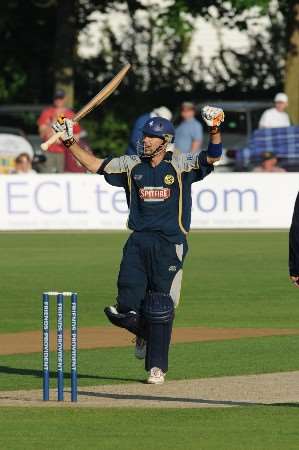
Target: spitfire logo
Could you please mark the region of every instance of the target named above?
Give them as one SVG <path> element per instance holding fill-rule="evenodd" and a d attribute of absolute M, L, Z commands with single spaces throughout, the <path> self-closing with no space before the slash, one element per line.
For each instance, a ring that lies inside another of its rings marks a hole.
<path fill-rule="evenodd" d="M 152 127 L 153 127 L 154 122 L 152 120 L 150 123 L 149 121 L 149 126 Z"/>
<path fill-rule="evenodd" d="M 169 174 L 167 175 L 165 175 L 164 180 L 165 184 L 170 185 L 174 183 L 174 176 Z"/>
<path fill-rule="evenodd" d="M 165 200 L 169 198 L 171 194 L 171 190 L 169 188 L 159 187 L 145 187 L 139 189 L 139 195 L 141 199 L 147 202 L 160 202 Z"/>

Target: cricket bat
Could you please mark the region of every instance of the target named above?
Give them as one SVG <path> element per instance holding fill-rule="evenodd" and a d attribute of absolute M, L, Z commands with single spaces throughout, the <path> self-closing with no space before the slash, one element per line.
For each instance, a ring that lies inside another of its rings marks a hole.
<path fill-rule="evenodd" d="M 119 72 L 109 83 L 105 85 L 103 89 L 95 96 L 84 106 L 77 112 L 73 119 L 74 122 L 78 122 L 84 117 L 101 104 L 107 98 L 114 92 L 121 82 L 127 73 L 131 66 L 130 64 L 126 64 Z M 47 151 L 50 145 L 54 144 L 63 134 L 63 132 L 59 132 L 53 134 L 48 140 L 41 144 L 42 150 Z"/>

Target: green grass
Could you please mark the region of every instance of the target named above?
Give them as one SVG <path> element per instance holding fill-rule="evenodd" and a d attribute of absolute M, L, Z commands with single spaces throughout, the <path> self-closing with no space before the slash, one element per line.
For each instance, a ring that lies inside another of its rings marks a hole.
<path fill-rule="evenodd" d="M 199 343 L 179 344 L 172 346 L 170 354 L 170 369 L 167 376 L 167 380 L 176 379 L 181 379 L 249 374 L 267 373 L 299 370 L 298 350 L 299 346 L 299 336 L 256 338 Z M 120 348 L 88 350 L 79 350 L 79 388 L 88 385 L 110 384 L 117 383 L 126 383 L 132 381 L 141 381 L 145 379 L 145 373 L 143 367 L 143 362 L 136 360 L 133 355 L 133 347 L 129 348 Z M 11 390 L 41 388 L 41 354 L 36 354 L 0 356 L 0 382 L 1 390 Z M 65 352 L 66 371 L 69 371 L 69 352 Z M 56 387 L 56 372 L 52 373 L 52 387 Z M 55 372 L 55 353 L 52 353 L 51 366 Z M 66 385 L 69 385 L 69 379 L 66 379 Z"/>
<path fill-rule="evenodd" d="M 0 409 L 0 447 L 6 450 L 54 450 L 58 449 L 73 450 L 80 449 L 113 450 L 117 448 L 124 450 L 220 450 L 297 450 L 299 438 L 298 417 L 298 409 L 293 407 L 270 407 L 245 407 L 241 408 L 213 409 L 148 410 L 140 409 L 80 409 L 4 408 Z"/>
<path fill-rule="evenodd" d="M 164 410 L 146 409 L 0 408 L 0 448 L 7 450 L 56 449 L 149 450 L 297 450 L 299 439 L 297 407 L 283 406 Z M 189 254 L 186 260 L 181 304 L 176 317 L 176 326 L 273 327 L 297 327 L 299 314 L 298 292 L 289 285 L 287 271 L 287 232 L 203 232 L 191 234 L 189 241 Z M 127 233 L 0 233 L 0 271 L 1 275 L 0 302 L 1 333 L 41 329 L 41 293 L 46 289 L 79 291 L 79 326 L 108 325 L 103 313 L 103 307 L 114 302 L 116 294 L 116 281 L 122 247 L 127 237 Z M 173 345 L 170 356 L 170 370 L 166 379 L 179 379 L 278 372 L 299 370 L 299 336 L 271 337 Z M 84 393 L 84 386 L 144 380 L 143 364 L 134 358 L 132 348 L 79 350 L 79 387 Z M 0 390 L 41 388 L 41 354 L 35 354 L 0 356 Z M 51 357 L 51 367 L 55 370 L 55 353 Z M 66 355 L 66 370 L 69 370 L 69 351 Z M 50 384 L 55 387 L 56 379 L 54 372 Z M 52 314 L 52 327 L 56 323 Z"/>
<path fill-rule="evenodd" d="M 204 232 L 191 234 L 189 240 L 189 253 L 185 266 L 181 304 L 177 312 L 176 326 L 273 327 L 297 327 L 299 314 L 298 292 L 289 285 L 287 269 L 287 254 L 288 248 L 286 232 Z M 102 311 L 105 305 L 114 303 L 116 294 L 116 282 L 122 247 L 127 237 L 126 233 L 72 233 L 0 233 L 0 248 L 1 298 L 0 302 L 1 332 L 10 332 L 39 329 L 41 325 L 41 292 L 48 289 L 63 290 L 79 291 L 80 326 L 108 325 Z"/>

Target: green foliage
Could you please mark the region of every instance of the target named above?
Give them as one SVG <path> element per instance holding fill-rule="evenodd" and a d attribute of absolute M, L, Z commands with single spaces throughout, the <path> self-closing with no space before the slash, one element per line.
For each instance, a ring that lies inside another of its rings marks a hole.
<path fill-rule="evenodd" d="M 230 98 L 238 92 L 245 97 L 248 92 L 256 97 L 265 95 L 266 91 L 272 96 L 272 90 L 282 86 L 284 57 L 287 44 L 285 26 L 291 22 L 289 1 L 279 0 L 279 12 L 270 14 L 270 24 L 262 35 L 252 35 L 246 18 L 252 6 L 260 6 L 250 17 L 250 21 L 267 13 L 268 0 L 232 0 L 232 5 L 221 0 L 176 0 L 169 8 L 163 4 L 147 6 L 138 0 L 129 0 L 122 2 L 115 0 L 76 0 L 73 5 L 73 20 L 78 33 L 91 21 L 90 14 L 95 11 L 106 12 L 127 12 L 131 24 L 120 43 L 108 23 L 104 27 L 100 40 L 106 43 L 99 56 L 86 60 L 81 60 L 74 55 L 76 96 L 81 104 L 98 90 L 95 86 L 110 79 L 117 69 L 127 61 L 132 63 L 133 69 L 121 87 L 119 95 L 119 104 L 125 103 L 128 107 L 117 116 L 129 122 L 133 120 L 133 109 L 125 88 L 130 82 L 129 89 L 134 100 L 143 95 L 143 106 L 138 102 L 134 112 L 145 112 L 162 101 L 170 106 L 179 102 L 178 95 L 187 96 L 210 97 L 221 94 L 222 98 Z M 8 0 L 0 4 L 0 40 L 1 44 L 0 63 L 2 70 L 0 76 L 0 100 L 8 102 L 49 102 L 53 91 L 55 74 L 59 68 L 55 67 L 55 56 L 62 44 L 58 39 L 61 34 L 57 28 L 57 14 L 63 6 L 57 1 L 28 1 Z M 237 28 L 248 34 L 252 48 L 246 54 L 230 51 L 224 43 L 218 56 L 208 65 L 199 50 L 186 67 L 185 57 L 190 45 L 193 28 L 193 18 L 200 16 L 212 21 L 211 6 L 219 12 L 215 25 Z M 122 137 L 128 134 L 119 118 L 108 116 L 105 120 L 105 133 L 109 124 L 114 134 L 117 129 Z M 149 17 L 150 25 L 136 19 L 141 12 Z M 98 141 L 95 146 L 101 151 L 102 144 L 109 148 L 121 146 Z M 265 34 L 270 34 L 270 49 Z M 279 13 L 283 14 L 284 20 L 279 19 Z M 142 45 L 143 51 L 142 58 L 139 51 Z M 113 142 L 118 138 L 114 135 Z"/>
<path fill-rule="evenodd" d="M 269 5 L 270 0 L 232 0 L 232 4 L 237 7 L 243 9 L 247 9 L 251 7 L 258 6 L 265 8 Z"/>
<path fill-rule="evenodd" d="M 11 60 L 5 63 L 2 68 L 0 76 L 0 102 L 6 102 L 15 97 L 19 91 L 25 88 L 27 77 L 24 71 L 19 67 Z"/>
<path fill-rule="evenodd" d="M 124 154 L 128 140 L 129 130 L 128 123 L 123 119 L 119 117 L 112 111 L 108 111 L 107 113 L 102 115 L 99 122 L 94 119 L 86 119 L 81 123 L 88 134 L 88 139 L 91 145 L 92 150 L 97 154 L 101 156 L 114 155 L 120 155 Z"/>

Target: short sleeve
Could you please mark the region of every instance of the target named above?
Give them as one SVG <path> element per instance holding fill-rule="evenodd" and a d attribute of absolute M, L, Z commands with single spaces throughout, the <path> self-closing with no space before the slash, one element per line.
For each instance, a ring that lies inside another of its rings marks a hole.
<path fill-rule="evenodd" d="M 193 170 L 199 169 L 199 158 L 198 160 L 199 153 L 179 153 L 175 159 L 174 158 L 173 163 L 177 171 L 181 173 L 185 172 L 189 172 Z"/>
<path fill-rule="evenodd" d="M 106 163 L 104 169 L 103 167 L 103 172 L 107 174 L 111 174 L 124 173 L 128 171 L 128 167 L 126 155 L 121 157 L 111 159 Z M 104 162 L 105 164 L 105 159 Z"/>
<path fill-rule="evenodd" d="M 177 172 L 181 174 L 185 173 L 189 173 L 191 178 L 191 182 L 195 182 L 200 180 L 211 173 L 214 169 L 213 165 L 207 163 L 207 151 L 202 151 L 200 152 L 183 154 L 179 154 L 176 159 L 173 160 L 173 164 Z"/>
<path fill-rule="evenodd" d="M 268 110 L 264 111 L 260 119 L 259 124 L 259 128 L 266 128 L 267 126 L 267 118 L 268 112 L 266 111 Z"/>
<path fill-rule="evenodd" d="M 195 140 L 202 140 L 203 136 L 203 134 L 202 127 L 200 123 L 196 121 L 197 122 L 194 122 L 192 129 L 192 139 Z"/>
<path fill-rule="evenodd" d="M 97 173 L 101 175 L 108 174 L 121 174 L 125 173 L 125 174 L 129 175 L 131 171 L 135 166 L 141 162 L 140 158 L 136 155 L 124 155 L 120 157 L 109 157 L 103 160 L 103 162 L 99 169 Z"/>
<path fill-rule="evenodd" d="M 38 126 L 47 125 L 50 123 L 51 111 L 48 107 L 47 109 L 43 110 L 40 115 L 37 121 Z"/>

